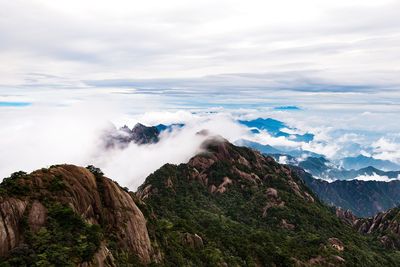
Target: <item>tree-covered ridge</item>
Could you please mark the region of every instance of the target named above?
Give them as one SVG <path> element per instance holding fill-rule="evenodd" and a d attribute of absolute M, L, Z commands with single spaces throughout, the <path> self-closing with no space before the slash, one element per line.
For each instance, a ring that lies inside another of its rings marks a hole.
<path fill-rule="evenodd" d="M 149 176 L 146 181 L 139 189 L 137 195 L 144 201 L 149 221 L 150 236 L 156 241 L 163 255 L 163 264 L 167 266 L 276 266 L 306 265 L 333 266 L 343 265 L 352 266 L 392 266 L 400 263 L 400 254 L 394 250 L 386 250 L 371 236 L 366 236 L 358 233 L 349 226 L 342 223 L 335 215 L 333 210 L 322 204 L 290 169 L 277 163 L 271 159 L 249 149 L 234 146 L 226 142 L 210 142 L 205 146 L 206 152 L 191 159 L 189 163 L 177 166 L 168 164 Z"/>

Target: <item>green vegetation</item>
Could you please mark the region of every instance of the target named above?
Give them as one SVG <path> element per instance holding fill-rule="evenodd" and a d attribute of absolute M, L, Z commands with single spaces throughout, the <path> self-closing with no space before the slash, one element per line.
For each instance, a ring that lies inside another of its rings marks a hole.
<path fill-rule="evenodd" d="M 292 266 L 296 263 L 305 264 L 313 263 L 318 266 L 398 266 L 400 262 L 400 251 L 385 249 L 376 241 L 377 235 L 362 235 L 340 221 L 335 215 L 333 208 L 325 207 L 294 173 L 273 161 L 256 154 L 251 150 L 230 145 L 219 146 L 212 143 L 209 147 L 210 153 L 204 153 L 189 164 L 173 165 L 168 163 L 148 177 L 137 193 L 128 192 L 145 216 L 154 254 L 152 266 Z M 120 225 L 110 223 L 114 209 L 107 194 L 109 186 L 101 170 L 93 166 L 87 166 L 88 170 L 94 174 L 99 201 L 93 207 L 98 225 L 87 224 L 64 200 L 72 195 L 74 182 L 64 168 L 59 170 L 45 169 L 29 175 L 22 172 L 14 173 L 0 185 L 0 196 L 10 196 L 26 200 L 32 205 L 32 200 L 38 200 L 47 208 L 47 217 L 43 228 L 34 229 L 28 223 L 28 214 L 24 214 L 20 227 L 24 243 L 11 250 L 7 258 L 0 260 L 0 266 L 75 266 L 79 263 L 90 261 L 103 242 L 112 253 L 115 260 L 119 266 L 141 266 L 139 256 L 121 249 L 121 234 L 115 230 Z M 335 248 L 332 244 L 332 239 L 343 245 L 344 249 Z M 389 219 L 398 220 L 397 210 Z M 39 177 L 35 183 L 31 182 L 32 177 Z M 75 170 L 72 174 L 88 172 Z M 124 216 L 123 212 L 118 212 L 117 216 Z"/>
<path fill-rule="evenodd" d="M 53 192 L 60 191 L 66 188 L 66 186 L 61 175 L 56 175 L 51 181 L 49 186 L 49 190 Z"/>
<path fill-rule="evenodd" d="M 1 184 L 0 191 L 0 196 L 2 195 L 6 195 L 21 196 L 26 195 L 29 191 L 29 187 L 21 182 L 20 180 L 24 180 L 27 176 L 26 172 L 21 171 L 17 171 L 10 175 L 10 177 L 4 178 Z"/>
<path fill-rule="evenodd" d="M 156 241 L 165 256 L 162 265 L 167 266 L 238 266 L 291 266 L 297 261 L 307 263 L 310 259 L 323 258 L 322 265 L 332 264 L 342 265 L 337 256 L 344 259 L 347 266 L 394 266 L 400 264 L 400 253 L 392 250 L 387 251 L 371 237 L 362 235 L 340 222 L 331 209 L 320 202 L 303 184 L 296 176 L 292 178 L 300 187 L 301 192 L 306 192 L 315 198 L 314 202 L 307 201 L 293 192 L 288 182 L 288 177 L 285 173 L 274 171 L 281 166 L 273 162 L 258 169 L 250 169 L 246 166 L 229 160 L 221 160 L 216 162 L 206 170 L 209 185 L 213 184 L 217 186 L 223 181 L 223 177 L 228 177 L 235 182 L 223 193 L 213 193 L 199 181 L 190 177 L 191 167 L 185 164 L 177 166 L 168 164 L 149 176 L 141 189 L 151 184 L 153 192 L 146 200 L 142 208 L 149 221 L 149 231 L 152 239 Z M 279 199 L 284 203 L 284 207 L 272 207 L 268 209 L 267 215 L 263 218 L 263 208 L 268 202 L 266 195 L 266 188 L 275 188 L 278 192 Z M 185 233 L 196 234 L 203 238 L 204 246 L 193 248 L 181 240 Z M 240 177 L 233 167 L 242 171 L 255 173 L 260 177 L 269 177 L 257 184 Z M 329 244 L 328 239 L 334 237 L 339 239 L 344 243 L 345 251 L 338 251 Z M 249 160 L 255 160 L 253 153 L 247 149 L 232 147 L 238 153 Z M 295 227 L 289 230 L 282 226 L 282 219 Z M 166 186 L 167 178 L 172 182 L 173 186 Z"/>
<path fill-rule="evenodd" d="M 80 216 L 76 215 L 72 209 L 57 203 L 47 204 L 48 214 L 46 225 L 36 232 L 32 232 L 27 224 L 26 220 L 22 224 L 25 243 L 12 250 L 9 256 L 0 266 L 75 266 L 78 262 L 90 261 L 97 250 L 100 244 L 102 237 L 101 228 L 97 225 L 91 225 L 84 222 Z"/>

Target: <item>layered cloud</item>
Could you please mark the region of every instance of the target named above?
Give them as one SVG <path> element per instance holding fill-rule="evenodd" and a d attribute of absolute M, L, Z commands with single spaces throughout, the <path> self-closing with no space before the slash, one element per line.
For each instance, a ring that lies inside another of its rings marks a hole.
<path fill-rule="evenodd" d="M 304 0 L 265 1 L 256 0 L 249 3 L 237 0 L 207 1 L 136 1 L 118 0 L 113 2 L 88 0 L 84 2 L 76 0 L 63 1 L 37 0 L 27 2 L 19 0 L 11 1 L 2 0 L 0 12 L 1 19 L 0 33 L 2 37 L 0 59 L 4 63 L 0 68 L 2 84 L 38 86 L 49 85 L 67 87 L 87 84 L 93 86 L 153 88 L 186 88 L 201 84 L 203 88 L 231 80 L 241 89 L 258 87 L 293 88 L 297 90 L 314 92 L 324 90 L 335 92 L 373 90 L 375 84 L 386 89 L 399 84 L 398 65 L 400 39 L 398 32 L 400 21 L 397 11 L 400 7 L 398 1 L 380 0 L 346 1 L 342 0 L 326 1 Z M 237 73 L 237 75 L 220 75 L 227 73 Z M 191 77 L 207 77 L 193 79 L 187 81 Z"/>

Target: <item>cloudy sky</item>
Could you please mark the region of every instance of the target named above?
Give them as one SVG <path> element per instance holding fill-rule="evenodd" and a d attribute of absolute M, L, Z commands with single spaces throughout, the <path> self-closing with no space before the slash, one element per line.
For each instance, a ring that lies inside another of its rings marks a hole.
<path fill-rule="evenodd" d="M 275 86 L 299 86 L 306 91 L 310 85 L 319 84 L 365 86 L 380 85 L 388 88 L 398 84 L 400 31 L 399 1 L 383 0 L 326 0 L 238 1 L 234 0 L 178 1 L 90 0 L 84 1 L 18 0 L 12 1 L 0 0 L 0 37 L 1 81 L 3 85 L 48 85 L 54 82 L 57 86 L 102 85 L 101 80 L 116 79 L 120 81 L 106 84 L 119 85 L 135 84 L 152 86 L 141 80 L 158 78 L 171 79 L 195 78 L 228 74 L 251 74 L 248 79 L 238 78 L 253 85 L 264 86 L 266 81 Z M 62 85 L 55 81 L 63 81 Z"/>
<path fill-rule="evenodd" d="M 39 152 L 57 147 L 54 152 L 40 153 L 45 158 L 26 168 L 57 161 L 87 162 L 88 157 L 71 149 L 86 147 L 97 130 L 110 122 L 120 125 L 143 121 L 148 123 L 190 121 L 194 113 L 214 111 L 224 113 L 229 118 L 274 117 L 304 131 L 311 131 L 329 146 L 316 144 L 312 149 L 332 157 L 350 142 L 365 143 L 382 158 L 400 162 L 400 126 L 398 118 L 400 111 L 400 2 L 395 0 L 283 0 L 279 1 L 259 0 L 151 1 L 122 0 L 106 1 L 0 0 L 0 94 L 1 150 L 0 161 L 14 163 L 25 153 L 27 163 Z M 276 106 L 299 106 L 297 111 L 276 110 Z M 1 174 L 9 172 L 21 165 L 11 164 Z M 189 150 L 175 162 L 184 161 L 193 150 Z M 215 131 L 223 135 L 230 135 L 228 131 L 216 127 Z M 76 146 L 72 146 L 67 142 L 78 139 Z M 14 158 L 7 154 L 11 149 L 16 153 Z M 25 150 L 34 143 L 32 150 Z M 65 153 L 69 156 L 56 156 Z"/>

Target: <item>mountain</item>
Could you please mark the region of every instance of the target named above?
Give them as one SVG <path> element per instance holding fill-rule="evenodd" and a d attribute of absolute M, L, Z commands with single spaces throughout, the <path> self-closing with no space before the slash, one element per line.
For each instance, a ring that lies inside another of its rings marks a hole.
<path fill-rule="evenodd" d="M 277 149 L 272 146 L 268 145 L 263 145 L 259 143 L 243 139 L 241 139 L 235 142 L 235 144 L 239 146 L 243 146 L 255 149 L 259 151 L 264 154 L 282 154 L 283 152 Z"/>
<path fill-rule="evenodd" d="M 400 176 L 400 171 L 383 171 L 370 166 L 360 169 L 356 170 L 354 169 L 350 170 L 344 169 L 335 165 L 328 160 L 322 157 L 317 158 L 313 157 L 309 157 L 305 159 L 298 161 L 296 165 L 308 171 L 314 176 L 322 179 L 331 180 L 340 180 L 363 179 L 367 179 L 374 180 L 372 179 L 383 180 L 398 179 Z"/>
<path fill-rule="evenodd" d="M 378 213 L 400 205 L 400 180 L 396 180 L 388 182 L 376 181 L 346 180 L 337 180 L 333 182 L 328 182 L 320 179 L 316 179 L 310 174 L 298 167 L 292 166 L 291 169 L 300 177 L 304 180 L 306 184 L 321 200 L 329 205 L 335 206 L 347 210 L 349 210 L 357 216 L 362 217 L 368 217 L 373 216 Z"/>
<path fill-rule="evenodd" d="M 319 154 L 309 151 L 301 149 L 288 149 L 284 147 L 281 147 L 277 148 L 270 145 L 264 145 L 259 143 L 244 139 L 239 139 L 234 143 L 241 146 L 245 146 L 259 151 L 264 154 L 268 155 L 277 156 L 288 156 L 296 158 L 298 157 L 302 158 L 307 157 L 324 157 L 320 154 Z"/>
<path fill-rule="evenodd" d="M 130 141 L 139 144 L 147 144 L 154 143 L 158 142 L 159 138 L 159 131 L 156 127 L 152 126 L 148 127 L 142 124 L 138 123 L 133 127 L 133 128 L 130 133 Z"/>
<path fill-rule="evenodd" d="M 319 201 L 298 176 L 289 167 L 278 164 L 271 158 L 244 147 L 237 147 L 222 140 L 210 140 L 202 146 L 206 152 L 192 158 L 187 164 L 175 165 L 167 164 L 149 176 L 136 194 L 145 204 L 150 224 L 153 228 L 148 232 L 155 238 L 163 256 L 163 263 L 167 266 L 340 266 L 375 266 L 396 265 L 400 263 L 396 251 L 382 249 L 372 236 L 362 235 L 340 221 L 332 210 Z"/>
<path fill-rule="evenodd" d="M 356 169 L 348 170 L 343 168 L 335 165 L 335 164 L 323 157 L 319 157 L 309 156 L 306 158 L 297 158 L 293 156 L 285 154 L 268 154 L 272 156 L 276 161 L 281 162 L 283 157 L 285 157 L 286 164 L 288 164 L 300 167 L 308 172 L 317 178 L 330 181 L 341 180 L 363 179 L 374 180 L 390 181 L 392 179 L 398 179 L 400 176 L 400 171 L 383 171 L 370 166 L 361 169 L 355 170 Z"/>
<path fill-rule="evenodd" d="M 270 134 L 275 137 L 285 137 L 297 142 L 310 142 L 314 139 L 314 135 L 310 133 L 300 134 L 291 134 L 284 131 L 284 129 L 295 130 L 297 129 L 288 127 L 284 122 L 277 120 L 269 118 L 263 119 L 265 118 L 258 118 L 254 120 L 238 120 L 239 123 L 248 127 L 251 128 L 253 133 L 259 133 L 260 130 L 265 130 Z"/>
<path fill-rule="evenodd" d="M 117 130 L 118 129 L 114 128 L 106 132 L 103 136 L 103 141 L 106 148 L 112 148 L 116 147 L 120 148 L 124 148 L 130 144 L 130 143 L 134 143 L 140 145 L 156 143 L 159 141 L 159 136 L 160 132 L 157 127 L 151 126 L 146 126 L 142 124 L 138 123 L 131 129 L 126 125 Z"/>
<path fill-rule="evenodd" d="M 85 168 L 68 165 L 59 165 L 27 174 L 22 172 L 15 173 L 0 184 L 0 265 L 5 266 L 171 266 L 396 266 L 400 264 L 399 252 L 392 248 L 386 249 L 376 240 L 374 235 L 359 233 L 336 216 L 334 209 L 328 207 L 319 200 L 291 168 L 277 163 L 271 158 L 244 147 L 237 147 L 220 138 L 212 138 L 203 143 L 202 153 L 192 158 L 188 163 L 178 165 L 166 164 L 149 176 L 135 194 L 128 191 L 104 176 L 100 170 L 92 166 Z"/>
<path fill-rule="evenodd" d="M 400 169 L 400 165 L 395 163 L 388 160 L 386 160 L 376 159 L 372 157 L 368 157 L 363 155 L 358 155 L 360 156 L 352 157 L 346 157 L 339 161 L 340 165 L 347 169 L 359 169 L 371 166 L 375 168 L 387 171 L 399 171 Z"/>
<path fill-rule="evenodd" d="M 14 173 L 11 177 L 4 179 L 0 186 L 0 255 L 5 262 L 0 266 L 115 266 L 115 262 L 123 262 L 125 258 L 130 258 L 130 262 L 146 264 L 157 259 L 151 243 L 146 225 L 146 220 L 131 195 L 111 180 L 103 176 L 100 170 L 93 167 L 85 168 L 68 165 L 57 165 L 28 174 L 21 172 Z"/>

